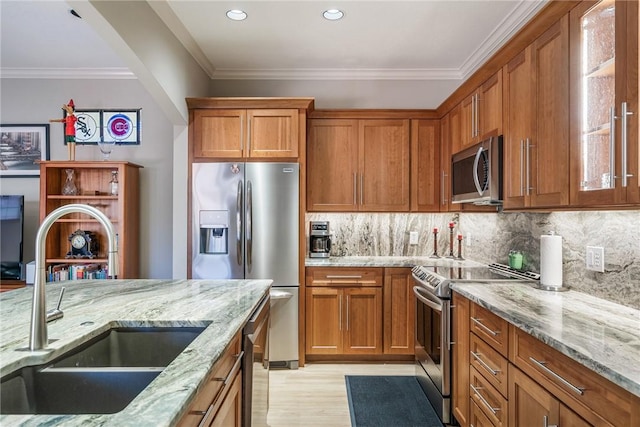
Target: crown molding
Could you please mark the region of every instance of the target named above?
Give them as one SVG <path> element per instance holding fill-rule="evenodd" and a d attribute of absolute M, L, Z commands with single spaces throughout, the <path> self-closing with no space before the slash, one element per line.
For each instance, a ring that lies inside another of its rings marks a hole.
<path fill-rule="evenodd" d="M 465 80 L 478 69 L 495 53 L 507 42 L 536 14 L 547 4 L 548 0 L 542 0 L 540 1 L 521 1 L 513 11 L 501 21 L 491 34 L 484 40 L 476 51 L 464 61 L 460 68 L 461 77 Z"/>
<path fill-rule="evenodd" d="M 5 79 L 138 79 L 128 68 L 0 68 L 0 78 Z"/>
<path fill-rule="evenodd" d="M 216 69 L 212 78 L 216 80 L 461 80 L 461 75 L 459 69 L 328 69 L 320 68 L 318 69 L 255 69 L 251 70 L 243 69 Z"/>

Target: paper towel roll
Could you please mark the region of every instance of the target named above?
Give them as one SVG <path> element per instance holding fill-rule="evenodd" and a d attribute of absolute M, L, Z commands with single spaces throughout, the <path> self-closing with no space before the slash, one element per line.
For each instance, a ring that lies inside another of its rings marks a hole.
<path fill-rule="evenodd" d="M 542 235 L 540 239 L 540 279 L 541 285 L 560 288 L 563 284 L 562 236 L 550 234 L 548 235 Z"/>

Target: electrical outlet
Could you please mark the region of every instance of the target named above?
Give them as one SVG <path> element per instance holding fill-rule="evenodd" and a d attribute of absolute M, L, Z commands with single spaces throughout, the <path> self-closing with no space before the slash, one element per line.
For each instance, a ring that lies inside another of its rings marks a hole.
<path fill-rule="evenodd" d="M 409 244 L 412 245 L 417 245 L 418 243 L 418 232 L 416 231 L 410 231 L 409 236 Z"/>
<path fill-rule="evenodd" d="M 472 245 L 472 237 L 471 233 L 467 233 L 465 237 L 464 235 L 465 242 L 467 247 L 471 247 Z"/>
<path fill-rule="evenodd" d="M 604 272 L 604 248 L 600 247 L 588 246 L 586 248 L 586 268 L 593 271 Z"/>

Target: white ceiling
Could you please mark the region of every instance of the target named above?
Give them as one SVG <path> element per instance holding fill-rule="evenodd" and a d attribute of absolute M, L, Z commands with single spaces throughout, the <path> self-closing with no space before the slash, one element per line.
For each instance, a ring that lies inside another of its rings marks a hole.
<path fill-rule="evenodd" d="M 485 0 L 463 1 L 450 0 L 396 1 L 390 0 L 368 1 L 350 0 L 323 1 L 305 0 L 291 1 L 149 0 L 149 4 L 209 75 L 213 79 L 351 79 L 435 80 L 466 78 L 542 7 L 546 0 Z M 18 77 L 66 77 L 127 76 L 127 65 L 95 32 L 86 22 L 71 15 L 69 6 L 63 1 L 0 0 L 0 74 L 3 78 Z M 334 22 L 323 20 L 322 13 L 325 9 L 337 7 L 346 13 L 342 20 Z M 249 17 L 243 22 L 229 21 L 224 13 L 231 8 L 245 10 Z"/>

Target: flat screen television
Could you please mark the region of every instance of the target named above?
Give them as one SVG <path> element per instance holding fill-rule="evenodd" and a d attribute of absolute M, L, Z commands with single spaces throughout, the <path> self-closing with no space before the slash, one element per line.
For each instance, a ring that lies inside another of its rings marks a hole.
<path fill-rule="evenodd" d="M 22 280 L 23 271 L 23 234 L 24 212 L 24 196 L 20 195 L 2 195 L 0 198 L 0 240 L 1 244 L 0 251 L 0 278 L 4 280 Z"/>

